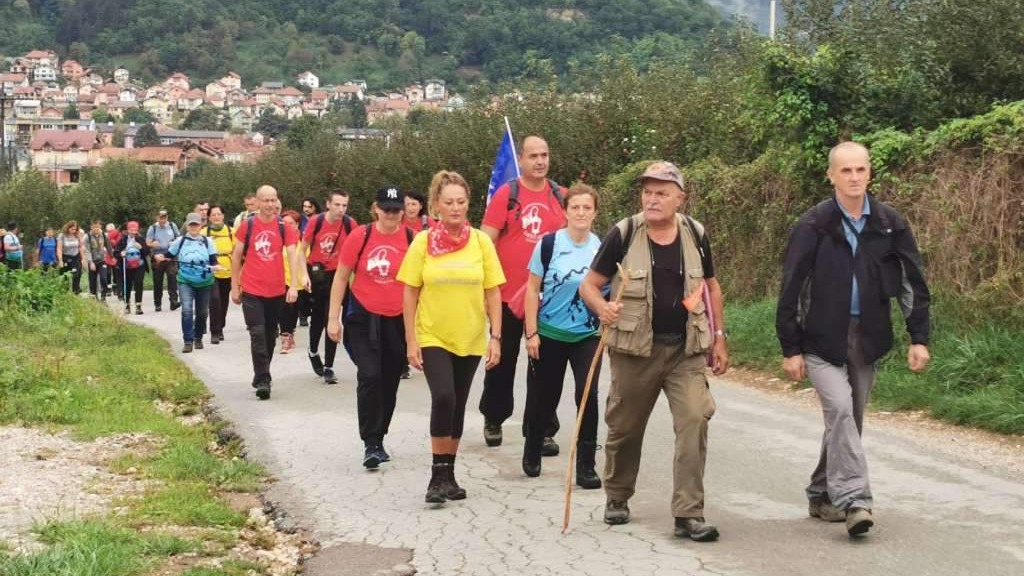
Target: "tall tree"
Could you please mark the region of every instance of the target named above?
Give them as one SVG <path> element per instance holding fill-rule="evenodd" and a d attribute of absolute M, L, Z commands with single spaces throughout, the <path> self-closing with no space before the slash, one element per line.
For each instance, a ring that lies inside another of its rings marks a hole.
<path fill-rule="evenodd" d="M 138 128 L 134 141 L 134 147 L 159 146 L 160 144 L 160 139 L 153 124 L 147 123 Z"/>

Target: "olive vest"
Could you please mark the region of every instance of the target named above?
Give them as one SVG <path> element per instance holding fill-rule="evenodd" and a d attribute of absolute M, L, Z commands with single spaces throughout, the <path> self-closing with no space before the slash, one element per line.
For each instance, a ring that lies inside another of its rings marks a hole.
<path fill-rule="evenodd" d="M 629 245 L 624 251 L 622 266 L 630 276 L 629 282 L 622 294 L 622 308 L 617 321 L 608 326 L 606 341 L 608 348 L 621 353 L 644 357 L 651 356 L 654 337 L 652 317 L 653 302 L 652 259 L 644 214 L 637 214 L 616 223 L 623 242 L 629 241 Z M 704 277 L 703 265 L 692 230 L 684 221 L 684 216 L 677 214 L 678 233 L 681 239 L 684 281 L 684 294 L 688 295 L 701 288 Z M 710 348 L 712 340 L 707 313 L 704 303 L 700 298 L 693 310 L 689 311 L 685 328 L 685 344 L 684 351 L 687 356 L 705 353 Z M 612 293 L 616 295 L 622 280 L 618 273 L 612 279 Z M 694 228 L 699 236 L 703 237 L 703 225 L 691 219 Z M 634 230 L 628 239 L 630 226 Z"/>

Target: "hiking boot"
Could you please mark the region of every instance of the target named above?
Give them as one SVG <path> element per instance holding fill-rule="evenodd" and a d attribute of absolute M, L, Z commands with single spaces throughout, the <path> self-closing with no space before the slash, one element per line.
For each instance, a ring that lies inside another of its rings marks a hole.
<path fill-rule="evenodd" d="M 193 347 L 194 347 L 192 342 L 185 342 L 182 349 L 182 353 L 190 353 L 193 351 Z"/>
<path fill-rule="evenodd" d="M 688 518 L 675 517 L 675 524 L 674 533 L 676 537 L 687 538 L 697 542 L 710 542 L 719 539 L 719 531 L 715 526 L 705 523 L 704 517 Z"/>
<path fill-rule="evenodd" d="M 172 301 L 170 304 L 170 310 L 173 311 L 177 310 L 181 307 L 181 303 L 178 301 Z"/>
<path fill-rule="evenodd" d="M 487 446 L 492 447 L 501 446 L 503 438 L 501 425 L 496 423 L 485 421 L 484 432 L 484 438 Z"/>
<path fill-rule="evenodd" d="M 157 312 L 161 312 L 162 310 L 162 306 L 158 304 L 154 306 L 154 311 Z"/>
<path fill-rule="evenodd" d="M 809 500 L 808 509 L 809 516 L 820 519 L 827 522 L 843 522 L 846 518 L 846 514 L 832 504 L 827 500 Z"/>
<path fill-rule="evenodd" d="M 220 336 L 216 334 L 212 334 L 211 337 L 211 344 L 215 345 L 219 344 L 221 340 Z"/>
<path fill-rule="evenodd" d="M 308 325 L 308 318 L 306 317 L 300 317 L 299 322 L 299 326 L 303 327 L 307 327 Z"/>
<path fill-rule="evenodd" d="M 124 314 L 129 314 L 131 313 L 131 309 L 130 304 L 129 304 L 125 306 L 124 310 Z"/>
<path fill-rule="evenodd" d="M 389 462 L 391 459 L 390 455 L 385 449 L 382 445 L 378 445 L 378 451 L 381 457 L 381 462 Z"/>
<path fill-rule="evenodd" d="M 324 383 L 328 385 L 338 384 L 338 379 L 331 367 L 325 367 L 323 370 L 323 375 Z"/>
<path fill-rule="evenodd" d="M 858 507 L 852 507 L 847 510 L 845 519 L 847 532 L 851 536 L 856 536 L 864 534 L 874 525 L 872 514 L 870 509 Z"/>
<path fill-rule="evenodd" d="M 294 337 L 292 333 L 282 333 L 280 337 L 281 341 L 281 354 L 288 354 L 294 349 L 295 345 Z"/>
<path fill-rule="evenodd" d="M 541 473 L 541 469 L 542 467 L 540 458 L 531 458 L 530 456 L 524 455 L 522 461 L 522 468 L 527 477 L 538 477 Z"/>
<path fill-rule="evenodd" d="M 620 501 L 608 499 L 606 503 L 604 518 L 604 522 L 611 525 L 619 525 L 628 523 L 630 520 L 630 513 L 627 501 Z"/>
<path fill-rule="evenodd" d="M 141 304 L 137 304 L 136 307 L 135 314 L 138 315 L 143 315 L 143 312 Z"/>
<path fill-rule="evenodd" d="M 319 376 L 324 376 L 324 366 L 322 361 L 318 353 L 308 353 L 309 360 L 313 369 L 314 373 Z"/>
<path fill-rule="evenodd" d="M 378 447 L 369 445 L 365 447 L 363 462 L 362 461 L 363 466 L 369 470 L 376 470 L 381 462 L 382 462 Z"/>
<path fill-rule="evenodd" d="M 256 376 L 253 381 L 253 386 L 256 390 L 256 395 L 258 399 L 263 400 L 269 399 L 271 394 L 271 380 L 268 374 L 267 376 Z"/>
<path fill-rule="evenodd" d="M 454 464 L 449 464 L 447 470 L 443 485 L 443 489 L 448 500 L 461 500 L 466 498 L 467 494 L 466 490 L 459 486 L 454 477 Z"/>
<path fill-rule="evenodd" d="M 200 338 L 201 339 L 196 339 L 194 342 L 194 348 L 197 350 L 203 349 L 204 345 L 202 339 Z"/>
<path fill-rule="evenodd" d="M 445 481 L 447 477 L 448 469 L 452 468 L 450 464 L 433 464 L 431 478 L 428 484 L 425 500 L 428 503 L 441 504 L 447 502 L 447 497 L 445 489 Z"/>
<path fill-rule="evenodd" d="M 602 482 L 595 469 L 595 462 L 596 442 L 581 441 L 577 447 L 576 462 L 576 484 L 584 489 L 596 489 L 602 487 Z"/>
<path fill-rule="evenodd" d="M 545 457 L 551 457 L 556 456 L 560 453 L 560 448 L 559 446 L 552 437 L 545 437 L 543 443 L 541 451 L 541 455 Z"/>

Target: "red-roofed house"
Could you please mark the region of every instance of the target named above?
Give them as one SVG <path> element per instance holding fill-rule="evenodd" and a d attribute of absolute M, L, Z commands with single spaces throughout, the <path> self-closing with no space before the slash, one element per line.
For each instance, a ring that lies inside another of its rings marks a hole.
<path fill-rule="evenodd" d="M 164 84 L 170 87 L 175 87 L 179 88 L 183 91 L 186 92 L 190 90 L 190 80 L 188 76 L 180 72 L 176 72 L 165 80 Z"/>
<path fill-rule="evenodd" d="M 64 62 L 61 67 L 61 74 L 65 80 L 78 83 L 85 71 L 82 65 L 75 60 L 71 60 L 69 59 Z"/>
<path fill-rule="evenodd" d="M 320 79 L 310 71 L 305 71 L 297 76 L 297 80 L 298 84 L 306 86 L 311 89 L 317 89 L 320 85 Z"/>
<path fill-rule="evenodd" d="M 10 96 L 14 93 L 15 88 L 20 87 L 27 87 L 29 83 L 27 75 L 20 73 L 0 73 L 0 93 Z"/>
<path fill-rule="evenodd" d="M 305 94 L 296 88 L 291 86 L 288 86 L 278 91 L 277 95 L 283 100 L 286 106 L 293 106 L 302 102 L 305 98 Z"/>
<path fill-rule="evenodd" d="M 204 103 L 205 97 L 204 92 L 198 89 L 194 89 L 189 91 L 177 99 L 177 109 L 183 111 L 189 111 L 197 109 Z"/>
<path fill-rule="evenodd" d="M 345 101 L 351 101 L 356 99 L 363 100 L 365 94 L 363 90 L 360 86 L 347 84 L 340 86 L 335 86 L 332 98 L 336 100 Z"/>
<path fill-rule="evenodd" d="M 36 66 L 45 65 L 54 68 L 59 67 L 59 59 L 56 53 L 51 50 L 33 50 L 23 56 L 26 61 L 34 67 Z"/>
<path fill-rule="evenodd" d="M 96 131 L 92 130 L 37 130 L 33 136 L 30 145 L 32 164 L 36 169 L 47 174 L 57 185 L 61 186 L 75 183 L 79 181 L 81 170 L 96 163 L 99 147 Z"/>
<path fill-rule="evenodd" d="M 219 80 L 220 83 L 230 90 L 237 90 L 241 89 L 241 76 L 233 71 L 229 71 L 226 76 L 225 76 Z"/>

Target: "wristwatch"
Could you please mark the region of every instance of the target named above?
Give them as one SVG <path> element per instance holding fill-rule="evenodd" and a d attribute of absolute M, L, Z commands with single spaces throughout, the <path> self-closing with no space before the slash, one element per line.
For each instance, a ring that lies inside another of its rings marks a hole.
<path fill-rule="evenodd" d="M 714 335 L 721 338 L 725 340 L 729 340 L 729 335 L 727 331 L 721 330 L 715 330 Z"/>

